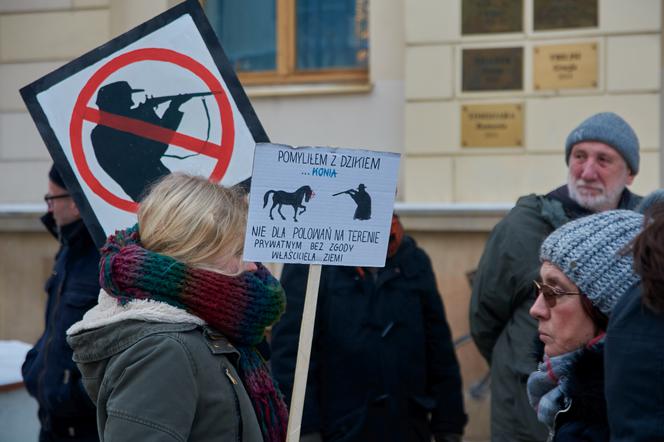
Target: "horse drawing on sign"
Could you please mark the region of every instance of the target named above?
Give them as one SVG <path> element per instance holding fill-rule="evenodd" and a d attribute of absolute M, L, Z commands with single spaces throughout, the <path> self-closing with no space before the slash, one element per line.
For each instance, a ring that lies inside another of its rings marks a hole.
<path fill-rule="evenodd" d="M 306 211 L 306 207 L 302 204 L 303 200 L 307 203 L 314 194 L 314 193 L 308 185 L 305 185 L 291 193 L 279 190 L 270 190 L 265 193 L 264 198 L 264 209 L 267 205 L 271 194 L 272 194 L 272 205 L 270 209 L 270 219 L 274 220 L 272 213 L 273 209 L 278 206 L 277 210 L 282 219 L 286 219 L 281 211 L 282 204 L 293 206 L 294 212 L 294 221 L 297 222 L 298 209 L 301 209 L 299 216 Z"/>

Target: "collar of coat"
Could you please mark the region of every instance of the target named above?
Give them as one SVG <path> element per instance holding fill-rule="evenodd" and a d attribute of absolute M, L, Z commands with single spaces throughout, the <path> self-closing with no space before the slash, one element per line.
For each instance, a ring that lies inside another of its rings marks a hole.
<path fill-rule="evenodd" d="M 127 320 L 138 320 L 147 322 L 166 323 L 186 323 L 198 325 L 206 325 L 205 321 L 181 309 L 168 304 L 152 300 L 134 300 L 123 305 L 119 304 L 117 300 L 101 289 L 98 298 L 98 304 L 87 312 L 80 321 L 73 324 L 67 331 L 67 335 L 71 335 L 85 331 Z"/>
<path fill-rule="evenodd" d="M 569 196 L 569 190 L 567 185 L 563 185 L 545 195 L 561 202 L 569 219 L 575 219 L 595 213 L 581 206 Z M 618 203 L 617 209 L 622 209 L 633 210 L 638 205 L 642 198 L 642 197 L 634 194 L 626 188 L 625 188 Z"/>

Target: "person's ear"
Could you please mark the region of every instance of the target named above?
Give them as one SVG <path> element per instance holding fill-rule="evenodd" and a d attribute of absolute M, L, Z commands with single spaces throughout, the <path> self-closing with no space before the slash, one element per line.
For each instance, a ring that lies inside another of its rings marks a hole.
<path fill-rule="evenodd" d="M 81 215 L 79 210 L 75 202 L 74 202 L 72 198 L 70 201 L 70 208 L 74 214 L 78 217 L 82 216 Z"/>
<path fill-rule="evenodd" d="M 635 174 L 630 171 L 629 171 L 626 182 L 626 186 L 627 184 L 628 186 L 632 184 L 634 180 L 635 176 Z"/>

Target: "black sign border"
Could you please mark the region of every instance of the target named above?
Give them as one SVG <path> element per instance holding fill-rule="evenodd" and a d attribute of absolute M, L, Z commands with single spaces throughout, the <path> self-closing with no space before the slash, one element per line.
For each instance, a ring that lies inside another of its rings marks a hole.
<path fill-rule="evenodd" d="M 37 95 L 99 61 L 123 49 L 138 40 L 160 29 L 185 15 L 190 15 L 227 87 L 255 142 L 270 142 L 267 135 L 223 49 L 198 0 L 187 0 L 183 2 L 66 64 L 32 83 L 20 89 L 20 93 L 35 124 L 54 162 L 74 200 L 93 239 L 98 247 L 102 247 L 106 240 L 106 234 L 78 182 L 61 145 L 37 99 Z M 250 178 L 239 184 L 248 190 Z"/>

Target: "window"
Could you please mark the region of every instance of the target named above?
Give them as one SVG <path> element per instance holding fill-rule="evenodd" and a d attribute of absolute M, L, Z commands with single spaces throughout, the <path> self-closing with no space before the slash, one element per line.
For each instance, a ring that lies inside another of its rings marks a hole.
<path fill-rule="evenodd" d="M 221 42 L 228 57 L 244 84 L 289 83 L 355 81 L 366 81 L 368 77 L 368 0 L 205 0 L 204 7 L 207 15 Z"/>

